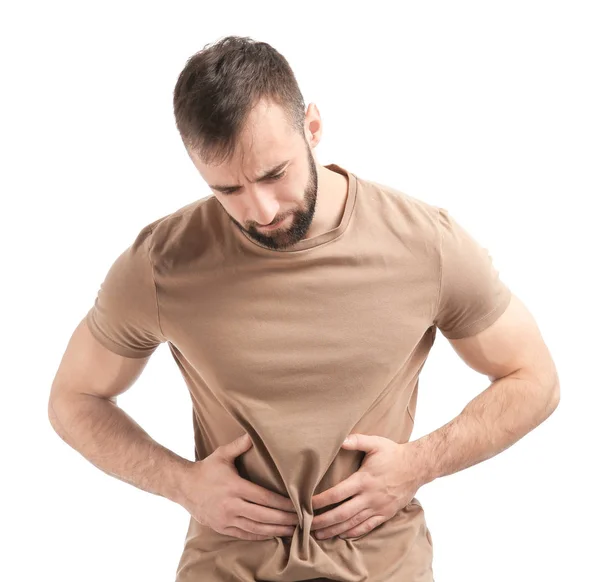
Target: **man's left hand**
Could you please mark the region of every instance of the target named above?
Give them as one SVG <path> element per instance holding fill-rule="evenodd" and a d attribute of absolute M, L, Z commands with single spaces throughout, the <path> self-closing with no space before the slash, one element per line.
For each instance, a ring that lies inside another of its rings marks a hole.
<path fill-rule="evenodd" d="M 413 499 L 415 493 L 423 483 L 414 464 L 415 459 L 410 443 L 400 444 L 381 436 L 359 434 L 355 433 L 349 437 L 350 443 L 343 442 L 342 447 L 349 450 L 359 450 L 367 452 L 359 470 L 343 481 L 312 498 L 313 509 L 318 509 L 350 498 L 349 500 L 329 511 L 316 516 L 311 525 L 311 531 L 316 530 L 315 538 L 324 539 L 338 535 L 343 538 L 361 536 L 393 517 Z"/>

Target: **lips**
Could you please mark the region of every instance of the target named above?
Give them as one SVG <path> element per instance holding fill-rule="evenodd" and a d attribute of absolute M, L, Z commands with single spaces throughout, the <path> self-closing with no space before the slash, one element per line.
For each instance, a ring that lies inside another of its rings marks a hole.
<path fill-rule="evenodd" d="M 264 230 L 272 230 L 279 227 L 286 219 L 285 218 L 273 225 L 267 226 L 261 226 L 260 228 Z"/>

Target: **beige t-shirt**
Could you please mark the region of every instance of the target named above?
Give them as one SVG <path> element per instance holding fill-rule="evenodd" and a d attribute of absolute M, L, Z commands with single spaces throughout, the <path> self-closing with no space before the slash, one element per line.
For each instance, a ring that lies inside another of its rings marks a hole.
<path fill-rule="evenodd" d="M 492 324 L 508 306 L 512 292 L 499 278 L 490 255 L 444 210 L 391 188 L 359 177 L 332 163 L 325 167 L 349 177 L 349 191 L 340 225 L 327 232 L 302 241 L 290 250 L 272 250 L 250 239 L 234 225 L 214 196 L 205 197 L 147 225 L 112 265 L 86 318 L 91 332 L 107 348 L 126 357 L 145 357 L 166 341 L 192 396 L 196 461 L 247 432 L 254 445 L 235 461 L 240 476 L 292 499 L 300 520 L 293 537 L 251 541 L 220 534 L 191 518 L 176 577 L 177 582 L 272 581 L 288 582 L 321 578 L 349 582 L 432 582 L 432 541 L 422 506 L 416 498 L 392 518 L 360 537 L 318 540 L 310 530 L 313 517 L 335 506 L 312 511 L 311 496 L 329 489 L 358 470 L 365 452 L 340 449 L 344 437 L 353 432 L 383 436 L 400 444 L 409 441 L 415 416 L 419 375 L 439 329 L 448 339 L 474 335 Z"/>

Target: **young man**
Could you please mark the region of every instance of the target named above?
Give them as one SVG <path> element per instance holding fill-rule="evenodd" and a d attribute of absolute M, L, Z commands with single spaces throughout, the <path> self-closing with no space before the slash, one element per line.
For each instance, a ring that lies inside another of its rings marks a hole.
<path fill-rule="evenodd" d="M 336 164 L 320 165 L 314 153 L 323 131 L 317 106 L 306 108 L 288 61 L 267 44 L 229 36 L 190 58 L 175 85 L 174 106 L 176 123 L 190 158 L 213 193 L 146 225 L 112 265 L 91 308 L 73 334 L 53 383 L 49 404 L 50 421 L 62 438 L 102 470 L 144 490 L 170 498 L 190 511 L 190 523 L 177 574 L 177 582 L 241 580 L 333 580 L 432 581 L 432 539 L 416 491 L 425 483 L 483 461 L 508 447 L 548 417 L 560 401 L 557 371 L 532 316 L 500 279 L 488 254 L 447 212 L 394 189 L 361 178 Z M 160 343 L 166 341 L 192 395 L 196 460 L 187 461 L 156 443 L 115 404 L 117 396 L 130 388 Z M 418 378 L 439 328 L 468 366 L 488 376 L 492 384 L 448 424 L 416 441 L 409 442 L 417 403 Z"/>

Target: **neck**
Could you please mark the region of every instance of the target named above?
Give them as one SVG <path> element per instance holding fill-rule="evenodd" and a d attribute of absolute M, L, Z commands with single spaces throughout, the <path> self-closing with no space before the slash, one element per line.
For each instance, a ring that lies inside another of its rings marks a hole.
<path fill-rule="evenodd" d="M 347 177 L 317 164 L 318 186 L 317 202 L 312 223 L 305 238 L 311 238 L 334 229 L 340 224 L 343 215 L 348 193 L 349 183 Z"/>

